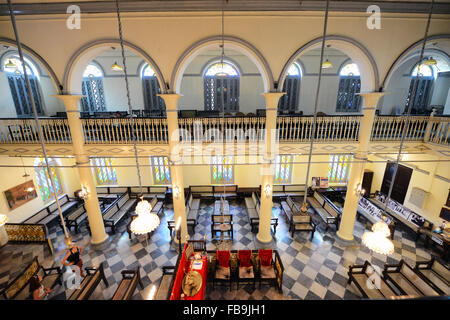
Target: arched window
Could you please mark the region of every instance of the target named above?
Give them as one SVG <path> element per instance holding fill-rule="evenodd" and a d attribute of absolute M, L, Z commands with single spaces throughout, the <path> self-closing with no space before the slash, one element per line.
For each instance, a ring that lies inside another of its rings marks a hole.
<path fill-rule="evenodd" d="M 240 89 L 239 74 L 236 67 L 227 62 L 216 62 L 208 67 L 204 75 L 204 91 L 205 111 L 217 111 L 232 112 L 239 111 L 239 94 Z M 222 108 L 222 94 L 221 90 L 223 87 L 223 97 L 224 105 Z"/>
<path fill-rule="evenodd" d="M 293 63 L 288 69 L 288 73 L 285 79 L 283 86 L 282 92 L 287 93 L 281 97 L 278 106 L 278 111 L 284 111 L 295 112 L 298 106 L 299 101 L 299 97 L 301 76 L 301 71 L 300 67 L 297 63 Z"/>
<path fill-rule="evenodd" d="M 87 97 L 81 99 L 83 111 L 88 112 L 97 112 L 106 111 L 104 92 L 103 81 L 103 73 L 101 69 L 96 64 L 90 63 L 86 68 L 83 74 L 82 87 L 82 94 Z"/>
<path fill-rule="evenodd" d="M 413 101 L 411 112 L 413 114 L 425 114 L 431 97 L 431 93 L 434 79 L 434 71 L 432 67 L 424 64 L 419 64 L 421 65 L 416 65 L 411 74 L 411 78 L 410 85 L 406 102 L 406 110 L 408 110 L 411 99 L 411 96 L 414 86 L 415 79 L 417 78 L 417 85 Z"/>
<path fill-rule="evenodd" d="M 53 191 L 52 184 L 50 179 L 53 179 L 55 186 L 57 195 L 63 194 L 63 190 L 61 185 L 61 181 L 57 172 L 55 168 L 56 162 L 51 158 L 49 158 L 50 174 L 49 174 L 45 163 L 45 159 L 41 156 L 40 158 L 36 158 L 34 165 L 35 172 L 37 183 L 39 187 L 41 193 L 42 201 L 46 202 L 52 199 L 53 195 Z"/>
<path fill-rule="evenodd" d="M 212 184 L 229 183 L 233 183 L 234 177 L 234 167 L 233 163 L 234 159 L 233 156 L 212 156 L 211 176 Z"/>
<path fill-rule="evenodd" d="M 170 172 L 169 161 L 168 157 L 164 156 L 153 156 L 155 157 L 151 157 L 152 171 L 154 184 L 162 185 L 166 185 L 171 184 L 171 177 Z"/>
<path fill-rule="evenodd" d="M 115 168 L 113 166 L 113 158 L 94 158 L 90 160 L 92 168 L 93 166 L 94 175 L 96 179 L 98 185 L 117 185 L 117 176 Z"/>
<path fill-rule="evenodd" d="M 354 63 L 348 63 L 342 67 L 339 73 L 340 78 L 339 83 L 337 99 L 336 112 L 359 112 L 361 98 L 360 95 L 355 94 L 360 92 L 361 85 L 360 78 L 360 74 L 358 66 Z"/>
<path fill-rule="evenodd" d="M 33 112 L 31 104 L 29 100 L 27 88 L 21 61 L 17 56 L 13 55 L 4 58 L 3 62 L 2 69 L 6 74 L 12 97 L 18 117 L 32 116 Z M 29 80 L 36 109 L 39 115 L 43 115 L 43 109 L 38 80 L 37 69 L 28 59 L 24 58 L 27 75 Z"/>
<path fill-rule="evenodd" d="M 147 64 L 142 68 L 142 81 L 144 96 L 144 100 L 145 104 L 146 114 L 151 115 L 164 115 L 165 107 L 164 100 L 156 95 L 161 94 L 161 89 L 157 78 L 153 69 Z"/>
<path fill-rule="evenodd" d="M 278 155 L 276 158 L 275 166 L 274 179 L 273 183 L 278 184 L 291 183 L 292 173 L 292 162 L 293 156 L 291 155 Z"/>
<path fill-rule="evenodd" d="M 330 155 L 329 165 L 328 172 L 328 177 L 329 183 L 333 183 L 342 184 L 347 183 L 348 178 L 349 176 L 351 155 L 340 154 L 342 155 Z"/>

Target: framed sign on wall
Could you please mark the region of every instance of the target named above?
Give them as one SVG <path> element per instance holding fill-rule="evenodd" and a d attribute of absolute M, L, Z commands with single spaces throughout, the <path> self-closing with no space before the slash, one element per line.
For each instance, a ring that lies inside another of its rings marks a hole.
<path fill-rule="evenodd" d="M 4 191 L 5 196 L 10 210 L 13 210 L 22 205 L 36 198 L 37 198 L 37 194 L 36 190 L 34 186 L 33 180 L 31 180 Z"/>

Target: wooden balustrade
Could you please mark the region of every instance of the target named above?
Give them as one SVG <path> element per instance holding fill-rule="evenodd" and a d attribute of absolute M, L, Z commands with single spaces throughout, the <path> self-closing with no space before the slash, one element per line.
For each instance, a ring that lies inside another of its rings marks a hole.
<path fill-rule="evenodd" d="M 29 118 L 25 119 L 0 119 L 0 142 L 6 144 L 10 143 L 25 144 L 32 144 L 39 143 L 39 136 L 34 119 Z M 42 130 L 44 139 L 44 143 L 55 144 L 71 143 L 72 139 L 71 138 L 70 130 L 67 119 L 55 118 L 40 118 L 39 120 Z"/>
<path fill-rule="evenodd" d="M 240 117 L 182 118 L 178 119 L 180 131 L 180 142 L 199 142 L 256 141 L 264 139 L 266 117 Z M 280 142 L 308 142 L 314 134 L 316 142 L 342 141 L 357 141 L 362 117 L 358 116 L 321 116 L 317 117 L 315 132 L 313 132 L 314 116 L 279 116 L 277 120 L 277 129 Z M 83 128 L 84 139 L 87 144 L 132 144 L 131 118 L 90 118 L 81 120 Z M 424 141 L 439 144 L 450 145 L 450 117 L 410 116 L 406 133 L 406 141 Z M 0 119 L 0 143 L 6 143 L 28 144 L 39 143 L 38 134 L 35 126 L 34 119 Z M 134 118 L 136 141 L 140 144 L 168 144 L 167 118 Z M 372 141 L 400 141 L 407 121 L 407 116 L 376 116 L 372 130 Z M 40 118 L 40 122 L 42 129 L 45 143 L 71 143 L 71 138 L 68 120 L 63 118 Z"/>
<path fill-rule="evenodd" d="M 400 141 L 407 122 L 407 116 L 377 116 L 375 119 L 372 129 L 372 141 Z M 427 116 L 410 116 L 405 139 L 407 141 L 423 141 L 427 125 L 430 118 Z"/>
<path fill-rule="evenodd" d="M 450 145 L 450 117 L 431 117 L 429 123 L 430 127 L 430 131 L 429 136 L 427 142 L 446 145 Z"/>
<path fill-rule="evenodd" d="M 93 118 L 91 119 L 81 119 L 84 133 L 85 143 L 90 144 L 124 144 L 132 143 L 132 133 L 131 118 Z M 134 123 L 136 142 L 140 144 L 162 144 L 167 143 L 168 139 L 167 124 L 167 120 L 164 118 L 133 118 Z"/>

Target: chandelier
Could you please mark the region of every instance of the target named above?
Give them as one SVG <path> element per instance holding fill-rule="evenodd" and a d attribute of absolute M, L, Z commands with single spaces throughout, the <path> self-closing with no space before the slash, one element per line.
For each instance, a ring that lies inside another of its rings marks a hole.
<path fill-rule="evenodd" d="M 386 223 L 382 221 L 375 223 L 372 227 L 372 232 L 365 232 L 362 237 L 363 244 L 371 250 L 375 252 L 380 254 L 387 255 L 394 253 L 394 246 L 392 242 L 388 238 L 390 234 L 390 231 Z"/>
<path fill-rule="evenodd" d="M 155 230 L 159 226 L 160 222 L 159 217 L 155 214 L 150 212 L 152 208 L 151 205 L 148 201 L 141 198 L 137 205 L 135 210 L 138 215 L 138 217 L 134 219 L 131 223 L 130 228 L 133 233 L 139 235 L 146 234 Z"/>

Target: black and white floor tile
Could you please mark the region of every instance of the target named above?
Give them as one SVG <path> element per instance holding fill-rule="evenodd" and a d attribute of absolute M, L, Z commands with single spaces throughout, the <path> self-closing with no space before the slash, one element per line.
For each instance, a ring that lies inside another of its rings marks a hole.
<path fill-rule="evenodd" d="M 254 288 L 250 285 L 241 285 L 238 290 L 234 285 L 231 291 L 224 287 L 213 289 L 208 285 L 205 298 L 214 300 L 251 299 L 257 300 L 270 299 L 359 299 L 360 295 L 353 285 L 347 285 L 347 273 L 349 265 L 360 264 L 367 260 L 382 268 L 385 263 L 397 263 L 401 258 L 412 264 L 416 261 L 429 259 L 434 252 L 423 247 L 421 243 L 416 243 L 411 235 L 405 230 L 397 229 L 394 237 L 395 253 L 388 257 L 371 252 L 362 245 L 342 246 L 336 242 L 334 227 L 330 227 L 325 234 L 325 225 L 320 224 L 312 240 L 309 233 L 296 233 L 292 239 L 285 219 L 276 203 L 272 214 L 280 220 L 274 239 L 274 249 L 278 250 L 285 269 L 281 295 L 276 289 L 265 286 Z M 80 233 L 71 235 L 72 241 L 85 248 L 82 254 L 84 266 L 97 266 L 103 261 L 109 288 L 101 283 L 90 299 L 110 299 L 121 280 L 121 271 L 125 269 L 134 269 L 140 265 L 144 289 L 137 289 L 133 299 L 139 300 L 148 298 L 152 285 L 158 285 L 162 275 L 161 267 L 167 265 L 175 265 L 177 258 L 177 244 L 171 243 L 166 221 L 173 219 L 172 206 L 168 205 L 159 227 L 148 241 L 145 236 L 137 238 L 133 236 L 131 242 L 125 229 L 127 221 L 122 222 L 115 235 L 110 235 L 108 242 L 101 251 L 91 248 L 89 233 L 82 227 Z M 36 256 L 44 266 L 61 266 L 61 260 L 64 254 L 64 235 L 60 227 L 56 226 L 50 229 L 50 236 L 56 249 L 53 257 L 43 245 L 22 245 L 8 244 L 0 249 L 0 287 L 4 286 L 18 275 L 29 262 Z M 234 225 L 234 238 L 232 243 L 228 243 L 230 249 L 257 249 L 256 235 L 251 230 L 244 204 L 237 201 L 230 202 Z M 201 239 L 207 234 L 207 250 L 216 250 L 218 241 L 211 242 L 210 223 L 214 207 L 213 202 L 202 201 L 197 225 L 192 239 Z M 52 299 L 64 299 L 72 293 L 63 286 L 56 286 L 51 296 Z M 357 219 L 354 232 L 357 242 L 361 244 L 361 237 L 366 228 Z M 315 216 L 316 222 L 321 221 Z"/>

